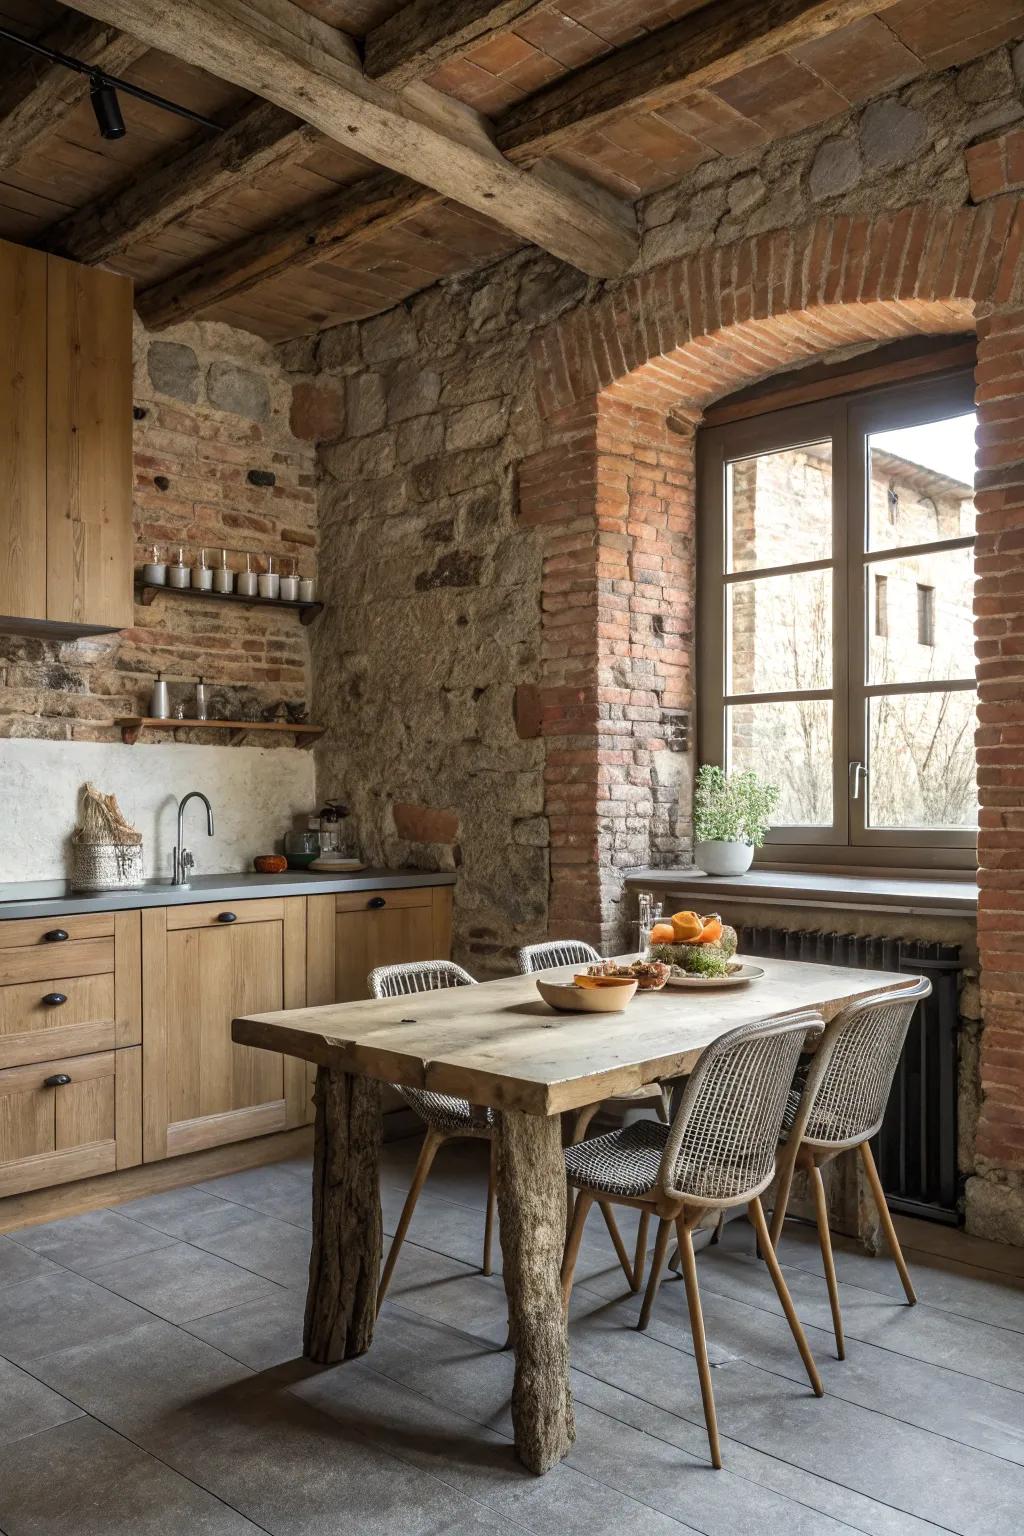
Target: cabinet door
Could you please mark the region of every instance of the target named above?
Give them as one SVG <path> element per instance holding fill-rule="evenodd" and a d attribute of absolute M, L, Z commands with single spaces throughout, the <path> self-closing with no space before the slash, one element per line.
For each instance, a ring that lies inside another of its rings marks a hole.
<path fill-rule="evenodd" d="M 42 254 L 0 241 L 0 615 L 41 620 L 46 618 L 46 317 L 47 258 Z"/>
<path fill-rule="evenodd" d="M 450 958 L 452 897 L 451 887 L 424 887 L 412 889 L 346 893 L 308 898 L 308 1000 L 310 1004 L 351 1001 L 368 997 L 367 976 L 376 966 L 428 959 Z"/>
<path fill-rule="evenodd" d="M 129 279 L 50 256 L 47 269 L 46 426 L 47 586 L 46 617 L 55 622 L 123 628 L 133 619 L 132 446 L 132 289 Z"/>
<path fill-rule="evenodd" d="M 244 1014 L 300 1007 L 305 1004 L 305 901 L 292 897 L 279 903 L 280 916 L 248 921 L 244 903 L 234 904 L 235 922 L 218 922 L 197 908 L 193 926 L 177 926 L 181 909 L 152 909 L 143 913 L 143 1010 L 145 1065 L 144 1143 L 146 1161 L 183 1154 L 300 1125 L 310 1118 L 305 1065 L 300 1060 L 232 1043 L 231 1020 Z"/>
<path fill-rule="evenodd" d="M 0 1198 L 107 1172 L 139 1163 L 141 1151 L 141 1050 L 135 1047 L 0 1070 Z"/>

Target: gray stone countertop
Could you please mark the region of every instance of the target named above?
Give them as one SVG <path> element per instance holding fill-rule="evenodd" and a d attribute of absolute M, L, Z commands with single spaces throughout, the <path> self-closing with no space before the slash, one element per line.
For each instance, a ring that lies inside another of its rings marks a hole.
<path fill-rule="evenodd" d="M 962 880 L 952 876 L 870 871 L 814 871 L 761 866 L 738 877 L 712 877 L 697 869 L 636 869 L 626 872 L 627 886 L 698 896 L 722 896 L 738 902 L 838 909 L 863 908 L 904 912 L 971 916 L 976 912 L 978 899 L 977 881 L 967 872 Z"/>
<path fill-rule="evenodd" d="M 368 868 L 355 874 L 339 875 L 291 870 L 275 876 L 249 872 L 195 876 L 189 886 L 172 887 L 167 879 L 153 879 L 134 889 L 113 892 L 71 893 L 65 881 L 19 882 L 0 885 L 0 920 L 67 916 L 86 912 L 127 910 L 202 902 L 282 896 L 296 896 L 454 885 L 454 874 L 427 871 Z"/>

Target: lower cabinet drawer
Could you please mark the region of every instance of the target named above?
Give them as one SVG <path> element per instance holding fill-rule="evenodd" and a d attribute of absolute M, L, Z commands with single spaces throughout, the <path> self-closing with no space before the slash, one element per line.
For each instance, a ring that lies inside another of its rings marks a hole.
<path fill-rule="evenodd" d="M 0 1198 L 131 1166 L 141 1161 L 141 1048 L 134 1047 L 56 1059 L 0 1070 Z"/>
<path fill-rule="evenodd" d="M 59 1058 L 115 1049 L 116 1040 L 114 975 L 104 975 L 54 978 L 0 987 L 0 1070 Z"/>

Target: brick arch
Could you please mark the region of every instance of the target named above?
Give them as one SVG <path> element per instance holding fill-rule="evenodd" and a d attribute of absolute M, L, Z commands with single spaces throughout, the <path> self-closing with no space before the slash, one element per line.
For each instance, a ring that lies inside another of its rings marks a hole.
<path fill-rule="evenodd" d="M 999 1166 L 1024 1167 L 1024 943 L 1012 914 L 1024 912 L 1024 694 L 1024 429 L 1024 204 L 1008 195 L 954 212 L 924 205 L 872 218 L 839 216 L 710 249 L 631 278 L 596 302 L 566 315 L 535 339 L 532 356 L 546 445 L 520 466 L 520 519 L 541 531 L 543 552 L 542 673 L 522 713 L 545 740 L 545 790 L 551 849 L 550 931 L 612 944 L 622 940 L 621 869 L 640 864 L 679 863 L 689 851 L 695 519 L 694 434 L 706 404 L 765 376 L 851 344 L 974 329 L 979 337 L 978 598 L 981 945 L 986 1022 L 979 1152 Z M 1002 765 L 1011 744 L 1017 755 L 1012 769 Z"/>

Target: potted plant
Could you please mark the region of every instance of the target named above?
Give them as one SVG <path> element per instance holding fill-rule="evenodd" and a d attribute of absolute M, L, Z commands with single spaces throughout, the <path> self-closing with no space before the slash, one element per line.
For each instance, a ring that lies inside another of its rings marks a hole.
<path fill-rule="evenodd" d="M 753 771 L 726 774 L 719 766 L 705 764 L 699 769 L 694 796 L 694 862 L 709 875 L 732 876 L 743 874 L 750 868 L 755 848 L 762 846 L 771 823 L 770 818 L 779 800 L 779 789 L 774 785 L 762 783 Z"/>

